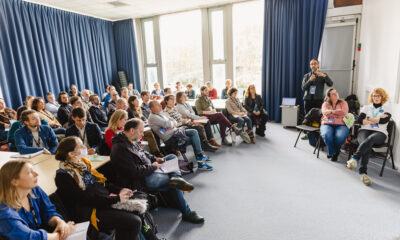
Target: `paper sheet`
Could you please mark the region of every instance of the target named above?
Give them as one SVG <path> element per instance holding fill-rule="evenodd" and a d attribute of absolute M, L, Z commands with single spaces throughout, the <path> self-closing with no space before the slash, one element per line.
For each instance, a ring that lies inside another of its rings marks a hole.
<path fill-rule="evenodd" d="M 162 164 L 161 168 L 158 169 L 154 172 L 163 173 L 169 173 L 177 171 L 179 171 L 179 167 L 178 158 L 174 158 L 172 159 L 167 161 L 163 163 Z"/>

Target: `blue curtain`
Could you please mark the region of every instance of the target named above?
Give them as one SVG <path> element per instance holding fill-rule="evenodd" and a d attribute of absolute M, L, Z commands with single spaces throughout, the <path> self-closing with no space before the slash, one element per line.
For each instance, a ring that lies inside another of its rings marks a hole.
<path fill-rule="evenodd" d="M 115 46 L 117 58 L 117 67 L 118 71 L 125 71 L 127 76 L 128 81 L 133 83 L 134 88 L 140 92 L 141 91 L 139 71 L 137 52 L 134 28 L 134 24 L 132 19 L 128 19 L 126 20 L 118 21 L 113 23 L 114 34 L 115 42 Z"/>
<path fill-rule="evenodd" d="M 111 83 L 113 79 L 117 78 L 117 73 L 113 27 L 111 22 L 60 10 L 17 0 L 0 0 L 0 82 L 2 86 L 3 95 L 8 106 L 15 108 L 21 105 L 23 100 L 27 95 L 40 96 L 45 96 L 46 92 L 51 91 L 57 94 L 61 91 L 68 90 L 70 84 L 76 84 L 79 90 L 86 88 L 98 93 L 103 93 L 106 84 Z"/>
<path fill-rule="evenodd" d="M 301 85 L 302 79 L 305 73 L 309 72 L 309 63 L 312 58 L 317 58 L 322 38 L 327 10 L 328 0 L 265 0 L 264 44 L 263 49 L 262 84 L 263 95 L 271 120 L 280 122 L 281 118 L 280 105 L 283 97 L 295 97 L 298 104 L 303 105 Z"/>

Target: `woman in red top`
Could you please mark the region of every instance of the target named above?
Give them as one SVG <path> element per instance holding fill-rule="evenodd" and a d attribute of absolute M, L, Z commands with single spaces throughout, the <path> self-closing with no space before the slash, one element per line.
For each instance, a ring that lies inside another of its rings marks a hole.
<path fill-rule="evenodd" d="M 216 99 L 218 98 L 217 91 L 214 87 L 213 89 L 211 82 L 207 81 L 209 82 L 206 82 L 206 85 L 209 91 L 209 98 L 212 99 Z"/>
<path fill-rule="evenodd" d="M 123 128 L 128 119 L 128 115 L 126 111 L 121 109 L 118 109 L 113 113 L 111 117 L 107 128 L 105 132 L 105 139 L 107 144 L 110 149 L 112 148 L 112 139 L 116 133 L 123 131 Z"/>
<path fill-rule="evenodd" d="M 326 97 L 321 110 L 323 115 L 321 120 L 321 124 L 322 124 L 320 128 L 321 136 L 328 148 L 328 158 L 332 158 L 331 161 L 337 161 L 340 151 L 341 147 L 344 143 L 347 137 L 349 132 L 349 128 L 344 123 L 343 119 L 348 113 L 348 105 L 346 101 L 339 99 L 339 93 L 333 88 L 329 88 L 326 93 Z"/>

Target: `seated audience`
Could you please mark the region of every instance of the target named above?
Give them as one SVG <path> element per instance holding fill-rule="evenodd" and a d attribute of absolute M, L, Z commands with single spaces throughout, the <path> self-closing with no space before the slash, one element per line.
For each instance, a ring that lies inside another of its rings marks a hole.
<path fill-rule="evenodd" d="M 110 102 L 112 98 L 111 97 L 111 92 L 116 90 L 114 86 L 112 85 L 110 85 L 109 90 L 109 91 L 104 98 L 104 104 L 103 104 L 106 109 L 108 109 L 109 102 Z"/>
<path fill-rule="evenodd" d="M 75 84 L 71 84 L 70 86 L 70 90 L 68 94 L 69 98 L 74 97 L 72 96 L 76 96 L 81 97 L 81 93 L 78 90 L 76 85 Z"/>
<path fill-rule="evenodd" d="M 348 105 L 346 101 L 339 99 L 339 93 L 333 88 L 329 88 L 326 93 L 326 97 L 321 110 L 323 115 L 321 119 L 321 124 L 320 128 L 321 136 L 328 148 L 328 158 L 331 158 L 331 161 L 337 161 L 340 151 L 341 147 L 345 142 L 349 132 L 349 128 L 345 124 L 343 119 L 348 113 Z"/>
<path fill-rule="evenodd" d="M 105 92 L 102 97 L 102 101 L 106 102 L 105 101 L 105 99 L 108 94 L 109 94 L 110 90 L 110 87 L 113 85 L 106 85 L 105 90 Z"/>
<path fill-rule="evenodd" d="M 235 131 L 237 131 L 236 127 L 232 125 L 230 121 L 221 113 L 216 111 L 212 102 L 208 96 L 209 95 L 207 86 L 202 86 L 200 90 L 200 95 L 197 99 L 195 103 L 197 113 L 200 115 L 206 116 L 209 120 L 211 124 L 219 124 L 220 128 L 220 135 L 222 139 L 222 145 L 232 146 L 232 144 L 226 137 L 226 128 L 230 128 L 230 130 L 231 136 L 233 140 L 237 137 Z"/>
<path fill-rule="evenodd" d="M 124 99 L 126 98 L 120 98 L 116 101 L 115 108 L 116 109 L 113 109 L 109 110 L 108 114 L 107 115 L 108 120 L 110 120 L 112 115 L 113 115 L 114 112 L 119 109 L 124 110 L 126 111 L 128 108 L 127 100 Z"/>
<path fill-rule="evenodd" d="M 121 98 L 126 99 L 124 100 L 128 101 L 129 95 L 129 93 L 128 88 L 124 87 L 122 88 L 121 89 Z"/>
<path fill-rule="evenodd" d="M 182 212 L 183 220 L 194 223 L 200 223 L 204 222 L 204 218 L 198 215 L 195 211 L 191 211 L 183 195 L 182 191 L 191 191 L 195 188 L 182 178 L 180 171 L 169 173 L 154 172 L 161 167 L 161 163 L 177 156 L 169 155 L 163 158 L 158 158 L 141 149 L 139 141 L 143 136 L 144 123 L 139 119 L 131 119 L 125 124 L 124 131 L 115 136 L 113 140 L 114 147 L 111 152 L 111 162 L 115 171 L 118 173 L 118 180 L 122 186 L 136 189 L 145 190 L 166 192 L 176 203 L 178 209 Z"/>
<path fill-rule="evenodd" d="M 68 126 L 69 115 L 71 110 L 72 110 L 72 106 L 69 103 L 68 95 L 66 92 L 62 91 L 63 92 L 60 92 L 57 98 L 57 100 L 60 105 L 60 106 L 57 113 L 58 119 L 62 127 L 67 128 Z"/>
<path fill-rule="evenodd" d="M 58 108 L 59 110 L 60 105 L 55 99 L 55 97 L 53 93 L 52 92 L 48 92 L 46 95 L 47 102 L 46 105 L 45 110 L 49 112 L 55 117 L 57 118 Z"/>
<path fill-rule="evenodd" d="M 256 134 L 263 137 L 265 136 L 265 126 L 268 119 L 268 117 L 265 111 L 263 101 L 261 97 L 261 96 L 256 93 L 256 89 L 254 84 L 250 84 L 252 85 L 249 85 L 245 93 L 245 97 L 244 106 L 248 113 L 248 115 L 252 121 L 253 125 L 257 126 L 256 127 Z"/>
<path fill-rule="evenodd" d="M 140 97 L 140 93 L 135 89 L 133 87 L 133 83 L 129 83 L 128 86 L 128 95 L 131 96 L 136 95 L 134 96 Z"/>
<path fill-rule="evenodd" d="M 352 170 L 356 169 L 358 163 L 361 160 L 359 171 L 360 176 L 363 183 L 368 186 L 372 184 L 372 182 L 367 174 L 367 167 L 369 160 L 369 156 L 374 145 L 383 145 L 388 137 L 387 126 L 392 116 L 384 105 L 388 100 L 388 94 L 383 88 L 376 88 L 369 94 L 369 102 L 373 104 L 365 106 L 361 109 L 358 121 L 361 125 L 357 138 L 359 145 L 351 160 L 347 161 L 347 167 Z"/>
<path fill-rule="evenodd" d="M 63 139 L 60 143 L 55 156 L 56 160 L 60 161 L 59 168 L 56 174 L 55 181 L 57 188 L 56 192 L 62 200 L 70 216 L 74 221 L 79 222 L 89 221 L 94 228 L 99 231 L 106 232 L 115 229 L 115 240 L 137 239 L 141 228 L 141 218 L 134 213 L 123 210 L 113 209 L 111 206 L 116 203 L 130 199 L 133 195 L 133 191 L 126 188 L 121 188 L 112 184 L 101 174 L 92 168 L 90 161 L 85 158 L 87 150 L 80 139 L 72 136 Z"/>
<path fill-rule="evenodd" d="M 177 104 L 176 107 L 178 112 L 184 117 L 195 120 L 205 119 L 209 119 L 205 116 L 198 116 L 194 111 L 193 107 L 189 105 L 186 101 L 187 96 L 182 92 L 178 92 L 176 96 L 176 100 Z M 217 143 L 213 134 L 210 121 L 207 121 L 207 123 L 203 125 L 206 133 L 206 136 L 212 146 L 219 147 L 221 147 L 221 145 Z"/>
<path fill-rule="evenodd" d="M 108 126 L 105 132 L 105 139 L 107 144 L 110 149 L 112 149 L 112 139 L 116 133 L 123 131 L 123 128 L 128 118 L 127 112 L 125 110 L 117 109 L 113 114 L 110 119 Z"/>
<path fill-rule="evenodd" d="M 17 149 L 15 143 L 15 133 L 18 129 L 23 127 L 23 123 L 21 121 L 21 113 L 26 110 L 28 110 L 29 109 L 25 106 L 20 106 L 17 110 L 17 121 L 13 122 L 11 125 L 9 130 L 7 134 L 7 140 L 9 144 L 9 149 L 12 151 L 17 151 Z M 48 127 L 48 122 L 44 119 L 41 120 L 41 125 L 47 125 Z"/>
<path fill-rule="evenodd" d="M 108 104 L 107 110 L 109 111 L 114 110 L 115 110 L 116 106 L 116 102 L 119 98 L 118 92 L 115 90 L 111 90 L 110 92 L 111 98 Z"/>
<path fill-rule="evenodd" d="M 87 113 L 84 109 L 80 107 L 75 107 L 71 112 L 71 116 L 74 122 L 66 131 L 65 137 L 71 136 L 75 136 L 80 138 L 85 146 L 88 148 L 88 154 L 94 154 L 99 151 L 97 150 L 101 145 L 103 140 L 103 136 L 101 130 L 97 124 L 90 122 L 86 120 Z"/>
<path fill-rule="evenodd" d="M 38 113 L 41 120 L 43 119 L 47 121 L 48 125 L 52 128 L 56 135 L 57 134 L 65 134 L 65 129 L 61 127 L 61 125 L 55 117 L 49 112 L 44 109 L 45 105 L 44 99 L 41 97 L 37 97 L 32 101 L 31 108 L 31 109 L 36 111 Z"/>
<path fill-rule="evenodd" d="M 5 129 L 6 129 L 10 128 L 11 122 L 12 120 L 16 120 L 17 115 L 15 111 L 12 109 L 11 108 L 7 108 L 5 103 L 3 99 L 1 97 L 0 100 L 0 140 L 6 140 L 7 138 L 7 133 Z"/>
<path fill-rule="evenodd" d="M 204 128 L 203 125 L 199 124 L 194 124 L 190 118 L 186 117 L 185 118 L 180 114 L 175 106 L 175 96 L 173 95 L 167 95 L 164 99 L 166 103 L 166 108 L 164 109 L 164 113 L 166 113 L 169 117 L 173 119 L 177 122 L 177 126 L 181 126 L 182 125 L 187 127 L 190 129 L 194 129 L 197 131 L 200 138 L 202 149 L 205 151 L 209 151 L 214 152 L 219 149 L 218 148 L 210 144 L 208 139 Z M 180 92 L 177 93 L 185 94 L 182 91 Z"/>
<path fill-rule="evenodd" d="M 196 94 L 194 88 L 193 90 L 192 84 L 187 84 L 186 87 L 187 91 L 186 89 L 185 93 L 189 100 L 190 99 L 194 99 L 196 98 Z"/>
<path fill-rule="evenodd" d="M 104 107 L 100 104 L 100 100 L 97 94 L 94 94 L 90 96 L 91 107 L 89 108 L 89 112 L 92 119 L 94 123 L 98 124 L 98 125 L 103 132 L 105 129 L 108 125 L 108 121 L 107 117 L 106 108 Z"/>
<path fill-rule="evenodd" d="M 142 103 L 141 107 L 143 115 L 148 119 L 151 112 L 150 107 L 149 109 L 150 95 L 149 91 L 142 91 L 141 93 Z"/>
<path fill-rule="evenodd" d="M 91 94 L 91 92 L 89 90 L 85 89 L 83 91 L 82 89 L 81 95 L 82 93 L 82 98 L 83 108 L 86 110 L 88 110 L 91 104 L 89 99 Z"/>
<path fill-rule="evenodd" d="M 172 94 L 172 92 L 171 88 L 168 87 L 164 89 L 164 96 Z"/>
<path fill-rule="evenodd" d="M 247 116 L 247 112 L 240 101 L 236 96 L 237 96 L 238 90 L 235 88 L 230 88 L 228 91 L 229 98 L 227 99 L 225 103 L 227 112 L 229 113 L 228 118 L 231 122 L 236 123 L 237 123 L 237 128 L 238 132 L 235 133 L 239 134 L 246 143 L 251 143 L 255 144 L 254 138 L 253 127 L 251 119 Z M 247 130 L 245 133 L 244 129 L 245 123 L 247 126 Z"/>
<path fill-rule="evenodd" d="M 54 132 L 49 126 L 43 125 L 40 124 L 40 119 L 39 115 L 36 111 L 32 110 L 26 110 L 21 113 L 21 121 L 25 126 L 18 129 L 15 133 L 15 144 L 17 149 L 20 154 L 28 154 L 35 153 L 42 150 L 46 154 L 54 154 L 58 144 L 58 141 Z"/>
<path fill-rule="evenodd" d="M 128 119 L 136 118 L 141 119 L 147 126 L 147 118 L 143 115 L 141 107 L 139 105 L 138 97 L 136 96 L 130 96 L 129 98 L 128 105 L 129 105 L 127 110 L 128 114 Z M 152 131 L 153 130 L 149 129 L 144 131 L 144 135 L 143 140 L 148 142 L 150 150 L 150 152 L 154 155 L 158 156 L 162 156 Z"/>
<path fill-rule="evenodd" d="M 212 83 L 209 81 L 205 83 L 207 84 L 206 85 L 208 89 L 209 95 L 208 97 L 211 99 L 217 99 L 218 97 L 217 91 L 216 89 L 212 87 Z"/>
<path fill-rule="evenodd" d="M 177 81 L 176 84 L 175 88 L 176 86 L 176 88 L 174 92 L 175 95 L 177 92 L 183 91 L 182 88 L 182 83 L 179 81 Z"/>
<path fill-rule="evenodd" d="M 30 109 L 32 101 L 33 101 L 34 97 L 32 96 L 27 96 L 24 101 L 24 105 L 28 107 L 28 109 Z"/>
<path fill-rule="evenodd" d="M 12 160 L 4 164 L 0 171 L 0 239 L 4 238 L 12 240 L 25 239 L 35 240 L 44 239 L 54 240 L 59 239 L 66 239 L 75 229 L 75 222 L 70 222 L 66 223 L 61 216 L 57 213 L 56 208 L 51 202 L 47 195 L 38 185 L 38 174 L 33 168 L 32 164 L 26 160 Z M 56 230 L 50 233 L 45 230 L 44 227 L 52 227 Z"/>
<path fill-rule="evenodd" d="M 229 79 L 228 78 L 225 82 L 225 86 L 227 86 L 222 90 L 221 95 L 221 99 L 227 99 L 229 98 L 228 91 L 232 86 L 232 81 Z"/>
<path fill-rule="evenodd" d="M 198 164 L 198 169 L 205 170 L 213 170 L 212 166 L 206 164 L 212 161 L 206 156 L 203 153 L 200 140 L 198 133 L 195 129 L 187 129 L 177 128 L 177 122 L 173 119 L 169 117 L 162 114 L 161 104 L 156 100 L 152 100 L 149 105 L 152 112 L 149 117 L 148 122 L 151 128 L 163 142 L 167 145 L 172 145 L 171 141 L 175 141 L 174 135 L 179 134 L 184 130 L 185 135 L 187 144 L 191 144 Z"/>
<path fill-rule="evenodd" d="M 160 90 L 160 86 L 158 82 L 155 82 L 154 84 L 154 88 L 155 88 L 151 93 L 151 98 L 154 99 L 160 99 L 165 96 L 164 92 L 161 88 Z"/>
<path fill-rule="evenodd" d="M 84 109 L 85 109 L 86 115 L 87 116 L 86 119 L 88 122 L 93 122 L 93 121 L 89 112 L 89 111 L 84 108 L 84 105 L 81 98 L 76 96 L 70 98 L 70 103 L 72 107 L 73 108 L 80 107 Z M 71 126 L 74 122 L 71 117 L 71 113 L 70 112 L 69 119 L 69 123 Z"/>

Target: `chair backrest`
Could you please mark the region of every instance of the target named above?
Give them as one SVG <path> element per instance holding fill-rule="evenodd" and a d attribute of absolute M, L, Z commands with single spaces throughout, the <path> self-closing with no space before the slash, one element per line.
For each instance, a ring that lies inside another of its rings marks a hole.
<path fill-rule="evenodd" d="M 388 143 L 391 147 L 394 143 L 395 139 L 396 125 L 394 120 L 392 119 L 391 118 L 387 126 L 388 138 Z"/>

